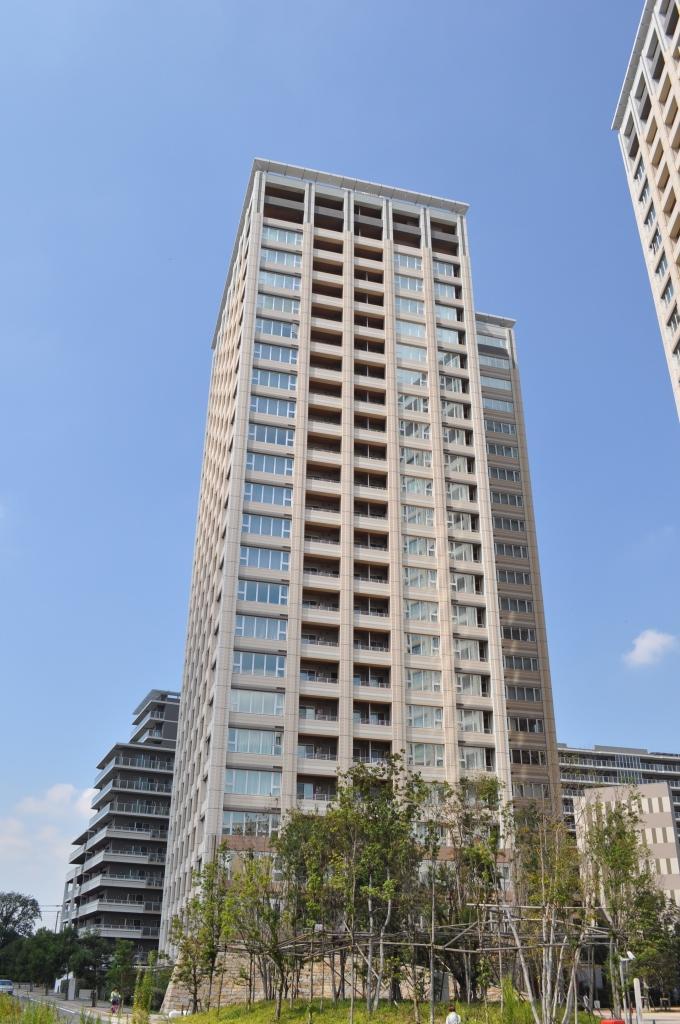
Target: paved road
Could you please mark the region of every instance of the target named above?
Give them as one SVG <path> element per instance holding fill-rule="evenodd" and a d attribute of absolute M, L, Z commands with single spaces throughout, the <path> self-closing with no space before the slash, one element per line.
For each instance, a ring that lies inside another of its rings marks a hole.
<path fill-rule="evenodd" d="M 46 995 L 38 990 L 30 991 L 18 988 L 15 992 L 15 996 L 20 999 L 34 1002 L 49 1003 L 55 1006 L 60 1015 L 66 1020 L 72 1021 L 83 1013 L 88 1017 L 100 1021 L 106 1021 L 110 1024 L 129 1024 L 131 1016 L 131 1008 L 124 1009 L 121 1013 L 112 1015 L 109 1002 L 99 1001 L 95 1007 L 91 1006 L 89 1001 L 73 1000 L 67 1000 L 52 993 Z M 150 1024 L 159 1024 L 159 1022 L 167 1022 L 168 1018 L 164 1014 L 150 1014 Z"/>

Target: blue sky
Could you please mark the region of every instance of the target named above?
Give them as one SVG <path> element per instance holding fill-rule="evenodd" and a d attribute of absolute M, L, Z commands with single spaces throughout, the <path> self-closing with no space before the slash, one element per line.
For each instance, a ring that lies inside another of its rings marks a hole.
<path fill-rule="evenodd" d="M 113 741 L 127 734 L 131 710 L 147 689 L 180 684 L 212 331 L 251 160 L 258 155 L 456 198 L 470 203 L 469 225 L 477 308 L 517 318 L 559 736 L 567 742 L 611 742 L 677 751 L 679 647 L 670 641 L 656 663 L 633 666 L 623 660 L 643 630 L 680 635 L 680 435 L 617 143 L 609 127 L 642 5 L 641 0 L 573 0 L 567 5 L 531 0 L 378 0 L 365 4 L 144 0 L 5 0 L 0 11 L 0 115 L 1 119 L 0 306 L 0 676 L 4 706 L 0 763 L 0 887 L 33 890 L 47 906 L 59 899 L 68 843 L 82 819 L 95 763 Z"/>

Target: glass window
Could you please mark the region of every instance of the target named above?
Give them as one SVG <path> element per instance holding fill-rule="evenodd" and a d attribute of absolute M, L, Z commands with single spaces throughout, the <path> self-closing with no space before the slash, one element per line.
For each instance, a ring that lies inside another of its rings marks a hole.
<path fill-rule="evenodd" d="M 527 799 L 536 800 L 549 799 L 550 793 L 549 783 L 545 782 L 526 781 L 513 781 L 512 787 L 513 789 L 513 797 L 521 799 Z"/>
<path fill-rule="evenodd" d="M 297 375 L 265 369 L 254 368 L 252 372 L 251 381 L 252 385 L 290 390 L 296 390 L 297 379 Z"/>
<path fill-rule="evenodd" d="M 294 443 L 294 429 L 278 427 L 250 422 L 248 429 L 248 440 L 277 445 L 292 447 Z"/>
<path fill-rule="evenodd" d="M 441 373 L 439 375 L 439 385 L 440 389 L 450 392 L 457 393 L 463 393 L 465 390 L 465 382 L 460 378 Z"/>
<path fill-rule="evenodd" d="M 427 361 L 427 350 L 421 347 L 398 343 L 396 347 L 396 354 L 398 359 L 422 363 Z"/>
<path fill-rule="evenodd" d="M 492 503 L 502 505 L 514 507 L 523 507 L 523 497 L 521 494 L 491 490 L 491 499 Z"/>
<path fill-rule="evenodd" d="M 242 545 L 240 549 L 240 565 L 244 566 L 282 571 L 288 571 L 289 567 L 289 552 L 280 550 L 261 547 L 251 547 Z"/>
<path fill-rule="evenodd" d="M 300 291 L 300 276 L 261 270 L 259 274 L 259 282 L 261 285 L 284 289 Z"/>
<path fill-rule="evenodd" d="M 262 616 L 245 615 L 237 614 L 235 618 L 234 635 L 240 637 L 247 637 L 268 640 L 287 641 L 287 620 Z"/>
<path fill-rule="evenodd" d="M 516 436 L 516 424 L 491 419 L 485 419 L 485 427 L 487 431 L 504 434 L 512 436 Z"/>
<path fill-rule="evenodd" d="M 508 700 L 526 702 L 531 702 L 540 703 L 542 699 L 541 691 L 540 687 L 528 686 L 512 684 L 506 684 L 506 695 Z"/>
<path fill-rule="evenodd" d="M 469 532 L 477 528 L 477 523 L 471 514 L 451 509 L 447 509 L 447 525 L 449 529 Z"/>
<path fill-rule="evenodd" d="M 428 656 L 434 656 L 439 654 L 440 646 L 440 637 L 435 635 L 425 634 L 405 633 L 407 653 L 411 655 Z"/>
<path fill-rule="evenodd" d="M 663 251 L 660 259 L 655 270 L 655 275 L 661 278 L 665 275 L 668 268 L 668 262 L 665 253 Z"/>
<path fill-rule="evenodd" d="M 671 301 L 674 295 L 674 290 L 673 286 L 672 281 L 669 280 L 666 285 L 661 295 L 662 300 L 667 304 Z"/>
<path fill-rule="evenodd" d="M 505 668 L 513 670 L 535 672 L 539 671 L 539 663 L 536 657 L 520 655 L 505 655 L 503 660 Z"/>
<path fill-rule="evenodd" d="M 447 426 L 442 427 L 442 439 L 445 444 L 455 444 L 468 447 L 471 443 L 465 430 L 457 427 Z"/>
<path fill-rule="evenodd" d="M 301 254 L 264 248 L 261 251 L 261 257 L 263 262 L 297 268 L 301 267 L 302 261 Z"/>
<path fill-rule="evenodd" d="M 533 614 L 533 601 L 525 599 L 510 597 L 500 597 L 500 606 L 501 610 L 523 614 Z"/>
<path fill-rule="evenodd" d="M 432 455 L 431 451 L 425 449 L 406 447 L 402 446 L 400 449 L 400 463 L 403 465 L 413 465 L 431 469 L 432 463 Z"/>
<path fill-rule="evenodd" d="M 298 299 L 290 298 L 283 296 L 264 293 L 258 293 L 257 300 L 257 308 L 269 311 L 289 313 L 295 315 L 299 314 L 300 304 Z"/>
<path fill-rule="evenodd" d="M 461 732 L 472 732 L 483 733 L 490 730 L 485 729 L 484 720 L 484 712 L 476 709 L 459 708 L 457 711 L 457 721 L 458 727 Z"/>
<path fill-rule="evenodd" d="M 256 321 L 255 328 L 257 332 L 267 335 L 297 339 L 298 335 L 298 325 L 295 323 L 275 320 L 257 316 Z"/>
<path fill-rule="evenodd" d="M 451 472 L 468 474 L 474 470 L 474 464 L 467 456 L 446 452 L 444 454 L 445 470 Z"/>
<path fill-rule="evenodd" d="M 433 492 L 433 485 L 432 480 L 420 477 L 414 477 L 401 475 L 401 494 L 414 494 L 422 496 L 431 496 Z"/>
<path fill-rule="evenodd" d="M 252 395 L 250 402 L 250 411 L 267 415 L 294 418 L 296 413 L 296 402 L 291 400 L 272 398 L 256 395 Z"/>
<path fill-rule="evenodd" d="M 424 588 L 436 588 L 437 584 L 437 570 L 406 566 L 403 571 L 404 585 L 409 587 Z M 415 538 L 424 542 L 434 545 L 436 541 L 425 538 Z"/>
<path fill-rule="evenodd" d="M 510 368 L 510 363 L 508 359 L 494 356 L 491 356 L 480 353 L 478 358 L 480 366 L 504 370 L 509 372 Z"/>
<path fill-rule="evenodd" d="M 223 835 L 241 835 L 267 837 L 277 835 L 280 824 L 280 815 L 275 813 L 259 812 L 240 810 L 228 810 L 223 812 L 223 824 L 222 831 Z"/>
<path fill-rule="evenodd" d="M 285 538 L 290 538 L 290 533 L 291 521 L 288 519 L 264 515 L 251 514 L 247 513 L 243 515 L 242 528 L 242 532 L 250 534 L 265 536 L 275 536 Z"/>
<path fill-rule="evenodd" d="M 421 324 L 411 322 L 397 319 L 396 322 L 396 334 L 403 336 L 417 338 L 425 338 L 425 326 Z"/>
<path fill-rule="evenodd" d="M 230 710 L 243 714 L 266 715 L 279 717 L 283 715 L 284 703 L 284 693 L 238 688 L 232 688 L 230 694 Z"/>
<path fill-rule="evenodd" d="M 417 525 L 433 526 L 434 520 L 434 514 L 432 509 L 424 507 L 411 505 L 402 505 L 402 517 L 404 522 Z"/>
<path fill-rule="evenodd" d="M 435 314 L 438 319 L 451 320 L 458 320 L 462 319 L 462 313 L 458 308 L 445 305 L 439 303 L 435 303 Z"/>
<path fill-rule="evenodd" d="M 482 374 L 480 379 L 483 387 L 493 388 L 499 390 L 503 390 L 512 391 L 512 383 L 508 380 L 496 377 L 487 376 Z"/>
<path fill-rule="evenodd" d="M 491 770 L 493 763 L 493 751 L 483 747 L 476 747 L 465 745 L 461 745 L 459 749 L 459 760 L 461 772 L 471 772 Z"/>
<path fill-rule="evenodd" d="M 428 375 L 426 371 L 409 370 L 402 368 L 398 368 L 396 372 L 397 379 L 397 383 L 401 385 L 420 387 L 427 387 L 428 381 Z"/>
<path fill-rule="evenodd" d="M 403 539 L 403 550 L 404 554 L 428 557 L 433 557 L 436 553 L 436 543 L 435 539 L 427 537 L 413 536 L 406 535 Z M 435 584 L 436 582 L 436 570 L 432 570 L 435 572 Z"/>
<path fill-rule="evenodd" d="M 401 419 L 399 422 L 399 432 L 401 437 L 411 437 L 426 440 L 430 440 L 430 424 L 426 422 L 413 421 Z"/>
<path fill-rule="evenodd" d="M 462 403 L 444 399 L 441 399 L 441 413 L 443 417 L 459 419 L 466 418 L 466 409 L 469 408 Z"/>
<path fill-rule="evenodd" d="M 456 687 L 457 693 L 466 696 L 472 696 L 485 697 L 489 696 L 489 682 L 488 678 L 476 673 L 456 673 Z"/>
<path fill-rule="evenodd" d="M 418 743 L 409 743 L 407 746 L 407 761 L 409 765 L 427 767 L 444 767 L 444 744 Z"/>
<path fill-rule="evenodd" d="M 451 586 L 452 590 L 458 593 L 470 593 L 474 594 L 479 592 L 477 585 L 477 577 L 471 574 L 456 572 L 451 572 L 450 575 Z"/>
<path fill-rule="evenodd" d="M 437 602 L 414 600 L 404 600 L 404 618 L 407 620 L 416 621 L 439 622 L 439 607 Z"/>
<path fill-rule="evenodd" d="M 482 345 L 497 348 L 501 348 L 508 349 L 508 341 L 506 337 L 501 338 L 489 335 L 477 330 L 477 339 L 478 345 Z"/>
<path fill-rule="evenodd" d="M 487 453 L 491 455 L 501 456 L 506 458 L 519 459 L 519 452 L 516 446 L 493 442 L 486 442 Z"/>
<path fill-rule="evenodd" d="M 409 704 L 407 707 L 407 723 L 410 728 L 430 728 L 441 729 L 443 726 L 443 708 L 429 705 L 417 705 Z"/>
<path fill-rule="evenodd" d="M 418 292 L 422 292 L 423 288 L 423 279 L 410 276 L 395 274 L 395 288 L 397 289 Z"/>
<path fill-rule="evenodd" d="M 262 654 L 258 652 L 233 651 L 233 673 L 257 676 L 270 676 L 280 678 L 285 676 L 286 668 L 286 657 L 281 655 Z"/>
<path fill-rule="evenodd" d="M 422 257 L 396 252 L 394 254 L 394 266 L 403 269 L 409 269 L 422 270 Z"/>
<path fill-rule="evenodd" d="M 463 346 L 465 342 L 463 333 L 459 331 L 438 326 L 436 329 L 436 339 L 439 344 L 450 344 Z"/>
<path fill-rule="evenodd" d="M 515 544 L 503 542 L 495 542 L 495 552 L 498 556 L 523 559 L 528 559 L 529 555 L 527 545 L 521 544 Z"/>
<path fill-rule="evenodd" d="M 277 242 L 292 246 L 302 247 L 302 234 L 298 232 L 265 225 L 262 229 L 262 241 Z"/>
<path fill-rule="evenodd" d="M 441 692 L 442 686 L 441 671 L 432 669 L 412 669 L 408 668 L 406 672 L 407 689 L 422 692 Z"/>
<path fill-rule="evenodd" d="M 493 524 L 494 528 L 514 532 L 525 532 L 526 526 L 524 520 L 504 516 L 494 515 L 493 518 Z"/>
<path fill-rule="evenodd" d="M 246 482 L 244 485 L 244 501 L 249 502 L 269 504 L 290 507 L 292 504 L 292 488 Z"/>
<path fill-rule="evenodd" d="M 516 585 L 530 585 L 531 581 L 530 573 L 522 571 L 498 568 L 497 573 L 498 582 Z"/>
<path fill-rule="evenodd" d="M 508 717 L 508 730 L 516 732 L 521 732 L 541 734 L 544 732 L 544 724 L 543 719 L 521 716 L 512 715 Z"/>
<path fill-rule="evenodd" d="M 447 482 L 447 500 L 456 502 L 465 502 L 470 503 L 475 501 L 474 489 L 471 485 L 455 482 Z"/>
<path fill-rule="evenodd" d="M 398 406 L 401 411 L 407 411 L 425 413 L 429 413 L 429 398 L 413 395 L 400 393 L 398 396 Z"/>
<path fill-rule="evenodd" d="M 455 264 L 443 261 L 438 259 L 433 259 L 433 272 L 437 275 L 447 277 L 454 277 L 458 275 L 459 267 Z"/>
<path fill-rule="evenodd" d="M 482 609 L 478 609 L 477 606 L 471 606 L 454 603 L 452 605 L 452 622 L 458 626 L 465 626 L 476 627 L 480 624 L 478 621 L 478 612 Z"/>
<path fill-rule="evenodd" d="M 271 758 L 282 754 L 282 734 L 271 729 L 236 729 L 230 728 L 227 734 L 226 749 L 229 754 L 268 754 Z"/>
<path fill-rule="evenodd" d="M 238 579 L 237 596 L 238 600 L 251 602 L 284 605 L 288 605 L 288 585 L 263 581 Z"/>
<path fill-rule="evenodd" d="M 459 368 L 464 367 L 464 358 L 460 353 L 447 350 L 438 349 L 437 357 L 439 365 L 452 368 L 456 367 Z"/>
<path fill-rule="evenodd" d="M 472 661 L 482 661 L 486 660 L 484 647 L 482 642 L 478 640 L 467 638 L 454 638 L 454 654 L 459 660 Z"/>
<path fill-rule="evenodd" d="M 274 345 L 259 341 L 254 342 L 253 356 L 255 360 L 263 360 L 274 361 L 291 364 L 297 364 L 298 349 L 294 348 Z"/>
<path fill-rule="evenodd" d="M 293 459 L 281 456 L 267 455 L 248 451 L 246 454 L 246 469 L 250 471 L 289 476 L 293 475 Z"/>
<path fill-rule="evenodd" d="M 281 796 L 281 771 L 267 771 L 252 769 L 246 769 L 226 768 L 225 773 L 225 794 L 244 794 L 258 796 Z"/>
<path fill-rule="evenodd" d="M 421 316 L 424 316 L 424 302 L 420 300 L 403 297 L 395 297 L 395 309 L 397 313 L 404 313 Z"/>

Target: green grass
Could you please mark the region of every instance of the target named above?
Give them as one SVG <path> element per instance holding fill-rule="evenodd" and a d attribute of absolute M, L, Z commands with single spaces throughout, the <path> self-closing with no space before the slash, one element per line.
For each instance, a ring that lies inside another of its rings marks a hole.
<path fill-rule="evenodd" d="M 49 1004 L 36 1002 L 27 1002 L 3 995 L 0 998 L 0 1024 L 63 1024 L 55 1007 Z"/>

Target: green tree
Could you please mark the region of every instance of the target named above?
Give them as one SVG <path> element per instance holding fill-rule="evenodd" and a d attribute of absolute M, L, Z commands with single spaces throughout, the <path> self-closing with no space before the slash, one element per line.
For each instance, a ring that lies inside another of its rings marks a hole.
<path fill-rule="evenodd" d="M 0 892 L 0 949 L 16 938 L 29 936 L 33 933 L 35 922 L 41 917 L 39 905 L 36 899 L 27 895 L 12 891 L 10 892 Z"/>
<path fill-rule="evenodd" d="M 106 980 L 107 986 L 120 992 L 123 1003 L 131 1001 L 135 989 L 137 969 L 135 963 L 134 943 L 127 940 L 116 940 Z"/>
<path fill-rule="evenodd" d="M 77 944 L 77 938 L 73 929 L 67 929 L 59 934 L 45 928 L 41 928 L 25 940 L 23 953 L 28 971 L 30 980 L 36 984 L 44 986 L 46 994 L 55 980 L 66 972 Z"/>
<path fill-rule="evenodd" d="M 146 967 L 138 969 L 133 999 L 132 1018 L 132 1024 L 149 1024 L 151 1006 L 154 988 L 154 975 L 157 959 L 157 955 L 153 951 L 149 955 Z"/>
<path fill-rule="evenodd" d="M 81 978 L 92 991 L 91 1004 L 94 1007 L 101 988 L 104 984 L 111 959 L 111 948 L 109 943 L 101 937 L 93 933 L 79 935 L 77 945 L 71 957 L 71 968 L 76 976 Z"/>

